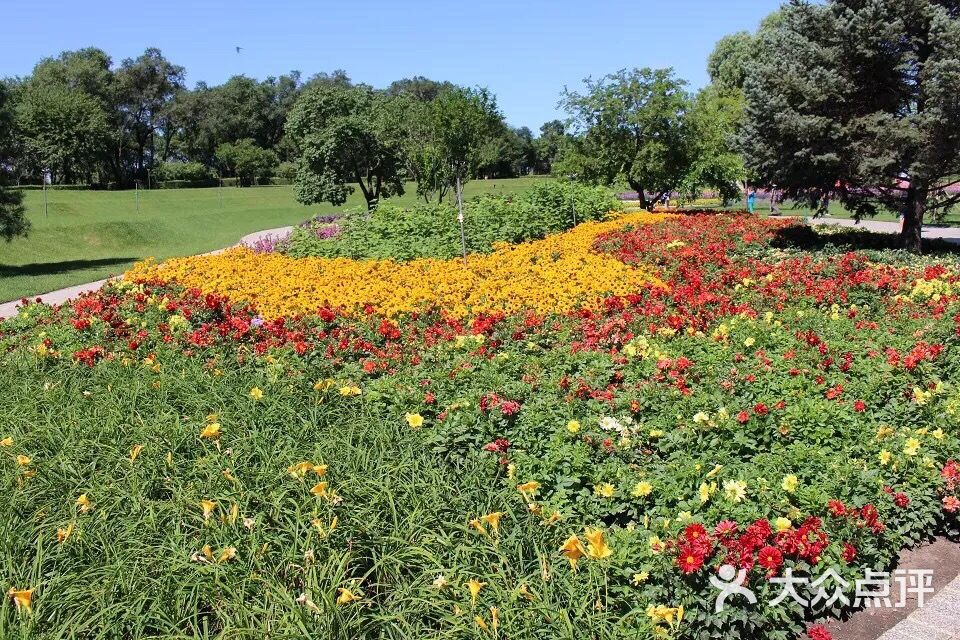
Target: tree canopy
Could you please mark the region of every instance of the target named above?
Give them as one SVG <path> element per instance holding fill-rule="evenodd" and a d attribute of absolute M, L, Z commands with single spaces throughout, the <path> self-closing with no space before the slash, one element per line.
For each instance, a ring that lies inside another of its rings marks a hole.
<path fill-rule="evenodd" d="M 7 241 L 17 236 L 26 235 L 30 225 L 22 205 L 22 193 L 18 190 L 8 188 L 11 181 L 9 169 L 12 165 L 15 152 L 14 115 L 12 108 L 9 89 L 4 83 L 0 83 L 0 237 Z"/>
<path fill-rule="evenodd" d="M 389 97 L 365 85 L 344 87 L 332 84 L 321 84 L 306 90 L 293 108 L 287 122 L 287 130 L 297 151 L 298 163 L 295 185 L 298 200 L 306 205 L 325 201 L 335 205 L 343 204 L 356 185 L 360 188 L 369 210 L 375 209 L 381 198 L 404 193 L 405 166 L 402 145 L 402 131 Z"/>
<path fill-rule="evenodd" d="M 830 198 L 836 198 L 859 216 L 875 214 L 881 207 L 903 214 L 903 246 L 919 252 L 923 217 L 956 204 L 960 196 L 945 193 L 960 172 L 960 2 L 915 0 L 833 0 L 823 5 L 797 1 L 785 6 L 774 25 L 759 32 L 759 50 L 745 79 L 746 119 L 741 139 L 746 164 L 764 182 L 782 188 L 790 196 L 820 202 L 821 209 Z"/>

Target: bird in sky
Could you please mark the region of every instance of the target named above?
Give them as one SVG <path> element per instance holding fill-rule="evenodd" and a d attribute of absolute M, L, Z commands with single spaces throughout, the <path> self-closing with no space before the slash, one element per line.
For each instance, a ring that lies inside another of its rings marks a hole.
<path fill-rule="evenodd" d="M 244 47 L 236 46 L 235 49 L 236 49 L 236 53 L 239 54 L 243 48 Z"/>

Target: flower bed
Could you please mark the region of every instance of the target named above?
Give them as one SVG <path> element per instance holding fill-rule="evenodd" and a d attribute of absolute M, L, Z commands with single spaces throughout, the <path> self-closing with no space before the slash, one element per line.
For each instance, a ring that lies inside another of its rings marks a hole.
<path fill-rule="evenodd" d="M 0 633 L 44 638 L 65 630 L 131 636 L 267 633 L 332 637 L 770 638 L 825 637 L 812 621 L 847 609 L 842 600 L 772 604 L 785 574 L 814 577 L 831 568 L 848 583 L 847 598 L 866 568 L 887 569 L 901 548 L 939 533 L 957 534 L 960 507 L 957 267 L 891 252 L 802 251 L 788 248 L 793 223 L 738 216 L 640 217 L 588 224 L 538 243 L 498 251 L 488 264 L 471 257 L 471 278 L 483 263 L 487 296 L 480 310 L 429 286 L 417 297 L 397 293 L 429 269 L 356 294 L 383 265 L 301 261 L 241 251 L 135 269 L 126 281 L 57 309 L 35 304 L 0 326 L 3 380 L 0 482 L 9 498 L 0 508 L 3 556 L 13 558 L 2 577 L 11 595 L 0 615 Z M 547 298 L 527 270 L 548 256 L 552 265 L 580 264 L 561 273 L 582 288 L 576 297 Z M 712 580 L 726 563 L 743 572 L 757 604 L 734 599 L 718 614 Z M 278 277 L 323 287 L 322 298 L 294 292 L 292 304 L 268 287 Z M 343 271 L 316 281 L 319 265 Z M 437 265 L 452 278 L 457 261 Z"/>

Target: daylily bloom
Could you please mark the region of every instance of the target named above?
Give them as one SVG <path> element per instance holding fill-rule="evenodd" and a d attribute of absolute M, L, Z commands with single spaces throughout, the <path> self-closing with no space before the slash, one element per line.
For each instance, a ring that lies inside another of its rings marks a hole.
<path fill-rule="evenodd" d="M 499 529 L 499 524 L 501 519 L 504 514 L 503 512 L 493 512 L 486 515 L 481 516 L 481 520 L 490 526 L 496 533 Z"/>
<path fill-rule="evenodd" d="M 485 587 L 487 583 L 479 581 L 472 577 L 466 584 L 471 596 L 471 599 L 475 602 L 481 590 Z"/>
<path fill-rule="evenodd" d="M 217 503 L 213 501 L 207 499 L 203 499 L 200 503 L 202 509 L 203 515 L 204 520 L 209 520 L 213 512 L 217 505 Z"/>
<path fill-rule="evenodd" d="M 341 587 L 337 589 L 339 594 L 336 600 L 336 605 L 345 605 L 358 600 L 362 599 L 362 594 L 353 592 L 353 591 L 347 588 Z"/>
<path fill-rule="evenodd" d="M 32 459 L 25 455 L 20 454 L 16 456 L 16 461 L 19 466 L 28 466 L 32 463 Z"/>
<path fill-rule="evenodd" d="M 408 425 L 412 428 L 417 428 L 421 427 L 424 423 L 424 418 L 418 413 L 406 413 L 405 418 Z"/>
<path fill-rule="evenodd" d="M 76 499 L 75 503 L 81 513 L 86 513 L 90 511 L 93 507 L 92 503 L 85 492 Z"/>
<path fill-rule="evenodd" d="M 13 444 L 13 438 L 8 436 L 0 441 L 0 447 L 11 447 Z"/>
<path fill-rule="evenodd" d="M 71 535 L 73 531 L 74 527 L 74 523 L 70 522 L 66 528 L 58 528 L 56 534 L 57 542 L 61 544 L 65 542 Z"/>
<path fill-rule="evenodd" d="M 34 589 L 21 590 L 17 590 L 11 587 L 8 592 L 8 596 L 13 600 L 18 613 L 32 614 L 32 601 Z"/>
<path fill-rule="evenodd" d="M 571 535 L 560 548 L 560 553 L 566 557 L 570 563 L 573 570 L 576 570 L 579 559 L 585 555 L 585 550 L 582 543 L 577 535 Z"/>
<path fill-rule="evenodd" d="M 259 400 L 263 398 L 264 392 L 258 387 L 253 387 L 249 392 L 249 397 L 255 400 Z"/>
<path fill-rule="evenodd" d="M 518 491 L 527 496 L 535 494 L 541 485 L 535 481 L 529 481 L 529 482 L 521 484 L 516 487 Z"/>
<path fill-rule="evenodd" d="M 310 493 L 318 497 L 325 497 L 329 496 L 329 483 L 325 481 L 322 481 L 317 483 L 310 489 Z"/>
<path fill-rule="evenodd" d="M 132 447 L 129 456 L 131 462 L 135 461 L 142 451 L 145 446 L 138 444 Z"/>
<path fill-rule="evenodd" d="M 203 429 L 200 434 L 200 438 L 204 439 L 215 440 L 219 438 L 221 434 L 221 425 L 215 422 L 207 425 Z"/>
<path fill-rule="evenodd" d="M 361 395 L 362 391 L 358 386 L 351 386 L 347 385 L 340 388 L 339 392 L 341 396 L 347 397 Z"/>
<path fill-rule="evenodd" d="M 432 583 L 435 589 L 442 589 L 447 586 L 449 582 L 446 577 L 442 574 L 438 574 Z"/>
<path fill-rule="evenodd" d="M 217 560 L 218 563 L 222 563 L 230 560 L 235 558 L 237 554 L 237 549 L 234 547 L 227 547 L 222 551 Z"/>
<path fill-rule="evenodd" d="M 587 529 L 584 535 L 588 541 L 588 545 L 586 551 L 588 556 L 594 559 L 603 559 L 609 557 L 613 552 L 607 544 L 604 537 L 604 532 L 599 529 Z"/>

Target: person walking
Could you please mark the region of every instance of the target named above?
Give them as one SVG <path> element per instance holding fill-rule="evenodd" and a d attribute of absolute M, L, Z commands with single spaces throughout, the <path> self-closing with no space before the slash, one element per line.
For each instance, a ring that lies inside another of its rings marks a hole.
<path fill-rule="evenodd" d="M 756 189 L 751 189 L 748 195 L 747 204 L 748 212 L 752 214 L 754 212 L 757 194 Z"/>

